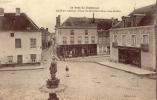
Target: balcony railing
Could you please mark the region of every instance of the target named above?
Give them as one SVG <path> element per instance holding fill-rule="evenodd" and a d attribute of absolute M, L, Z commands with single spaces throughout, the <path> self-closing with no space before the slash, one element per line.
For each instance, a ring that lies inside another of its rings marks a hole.
<path fill-rule="evenodd" d="M 147 44 L 141 44 L 141 50 L 145 52 L 148 52 L 149 50 L 149 45 Z"/>
<path fill-rule="evenodd" d="M 117 48 L 118 47 L 118 43 L 116 42 L 112 42 L 112 46 L 113 48 Z"/>

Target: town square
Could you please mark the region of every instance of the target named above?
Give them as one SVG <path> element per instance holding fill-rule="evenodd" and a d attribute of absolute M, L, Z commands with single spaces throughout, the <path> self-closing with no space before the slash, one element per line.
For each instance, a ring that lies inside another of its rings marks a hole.
<path fill-rule="evenodd" d="M 80 0 L 76 1 L 52 0 L 31 0 L 26 1 L 24 0 L 14 0 L 16 1 L 8 0 L 0 0 L 0 78 L 0 100 L 156 100 L 157 96 L 156 94 L 157 86 L 156 77 L 157 67 L 157 0 L 145 1 L 113 0 L 113 2 L 106 0 L 105 1 L 101 0 L 96 1 Z"/>

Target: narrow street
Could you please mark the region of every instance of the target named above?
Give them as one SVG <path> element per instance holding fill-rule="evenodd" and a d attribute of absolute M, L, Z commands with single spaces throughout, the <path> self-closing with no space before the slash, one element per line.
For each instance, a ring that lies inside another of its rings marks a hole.
<path fill-rule="evenodd" d="M 118 70 L 99 65 L 97 64 L 85 62 L 70 62 L 58 61 L 58 69 L 57 76 L 60 80 L 60 84 L 64 84 L 66 87 L 65 91 L 60 93 L 56 93 L 60 100 L 155 100 L 156 94 L 156 80 L 141 77 L 128 73 Z M 41 87 L 46 84 L 46 81 L 50 76 L 48 68 L 49 62 L 51 60 L 46 59 L 44 64 L 46 68 L 44 69 L 35 70 L 15 71 L 8 71 L 0 72 L 0 100 L 48 100 L 48 95 L 50 94 L 39 91 Z M 67 65 L 69 68 L 69 73 L 70 77 L 66 77 L 66 73 L 65 69 Z"/>

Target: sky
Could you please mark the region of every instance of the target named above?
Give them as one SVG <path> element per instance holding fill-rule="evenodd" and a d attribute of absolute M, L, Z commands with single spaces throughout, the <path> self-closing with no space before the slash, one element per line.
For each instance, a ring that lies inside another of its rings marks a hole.
<path fill-rule="evenodd" d="M 48 28 L 50 32 L 54 32 L 54 28 L 56 21 L 56 17 L 57 15 L 61 15 L 61 23 L 62 23 L 69 17 L 92 17 L 94 12 L 95 19 L 96 18 L 109 18 L 113 17 L 116 18 L 121 19 L 122 16 L 126 16 L 135 9 L 149 5 L 156 3 L 156 0 L 0 0 L 0 7 L 3 8 L 4 8 L 4 12 L 15 12 L 15 8 L 21 8 L 21 12 L 23 12 L 27 14 L 37 25 L 39 27 L 41 27 Z M 93 11 L 89 12 L 89 10 L 95 10 L 100 12 L 95 12 Z M 64 13 L 63 11 L 64 9 Z"/>

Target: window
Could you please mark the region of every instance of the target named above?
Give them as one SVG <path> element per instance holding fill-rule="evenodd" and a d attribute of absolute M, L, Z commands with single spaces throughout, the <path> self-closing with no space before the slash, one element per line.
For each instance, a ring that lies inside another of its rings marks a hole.
<path fill-rule="evenodd" d="M 71 37 L 70 39 L 70 43 L 73 44 L 74 44 L 74 37 Z"/>
<path fill-rule="evenodd" d="M 88 44 L 88 37 L 85 37 L 85 44 Z"/>
<path fill-rule="evenodd" d="M 73 35 L 74 35 L 74 29 L 73 31 L 72 29 L 70 34 Z"/>
<path fill-rule="evenodd" d="M 36 39 L 35 38 L 31 38 L 30 40 L 30 44 L 31 48 L 36 48 Z"/>
<path fill-rule="evenodd" d="M 126 44 L 126 35 L 122 35 L 122 45 L 125 46 Z"/>
<path fill-rule="evenodd" d="M 36 54 L 31 54 L 31 60 L 32 62 L 36 62 Z"/>
<path fill-rule="evenodd" d="M 88 35 L 88 30 L 85 30 L 85 35 Z"/>
<path fill-rule="evenodd" d="M 63 37 L 63 44 L 67 44 L 67 37 Z"/>
<path fill-rule="evenodd" d="M 14 33 L 10 33 L 10 36 L 13 37 L 14 37 Z"/>
<path fill-rule="evenodd" d="M 131 45 L 133 46 L 136 46 L 136 35 L 132 35 L 131 38 L 131 43 L 132 41 Z"/>
<path fill-rule="evenodd" d="M 91 39 L 91 43 L 94 44 L 95 42 L 95 36 L 92 36 Z"/>
<path fill-rule="evenodd" d="M 116 43 L 118 43 L 117 39 L 117 35 L 114 35 L 114 40 L 112 40 Z"/>
<path fill-rule="evenodd" d="M 15 48 L 21 48 L 21 39 L 15 39 Z"/>
<path fill-rule="evenodd" d="M 13 61 L 13 56 L 7 56 L 8 60 L 8 63 L 12 63 Z"/>
<path fill-rule="evenodd" d="M 82 37 L 80 35 L 78 38 L 78 44 L 81 44 L 82 42 Z"/>
<path fill-rule="evenodd" d="M 149 42 L 149 36 L 147 35 L 143 35 L 143 44 L 148 44 Z"/>

